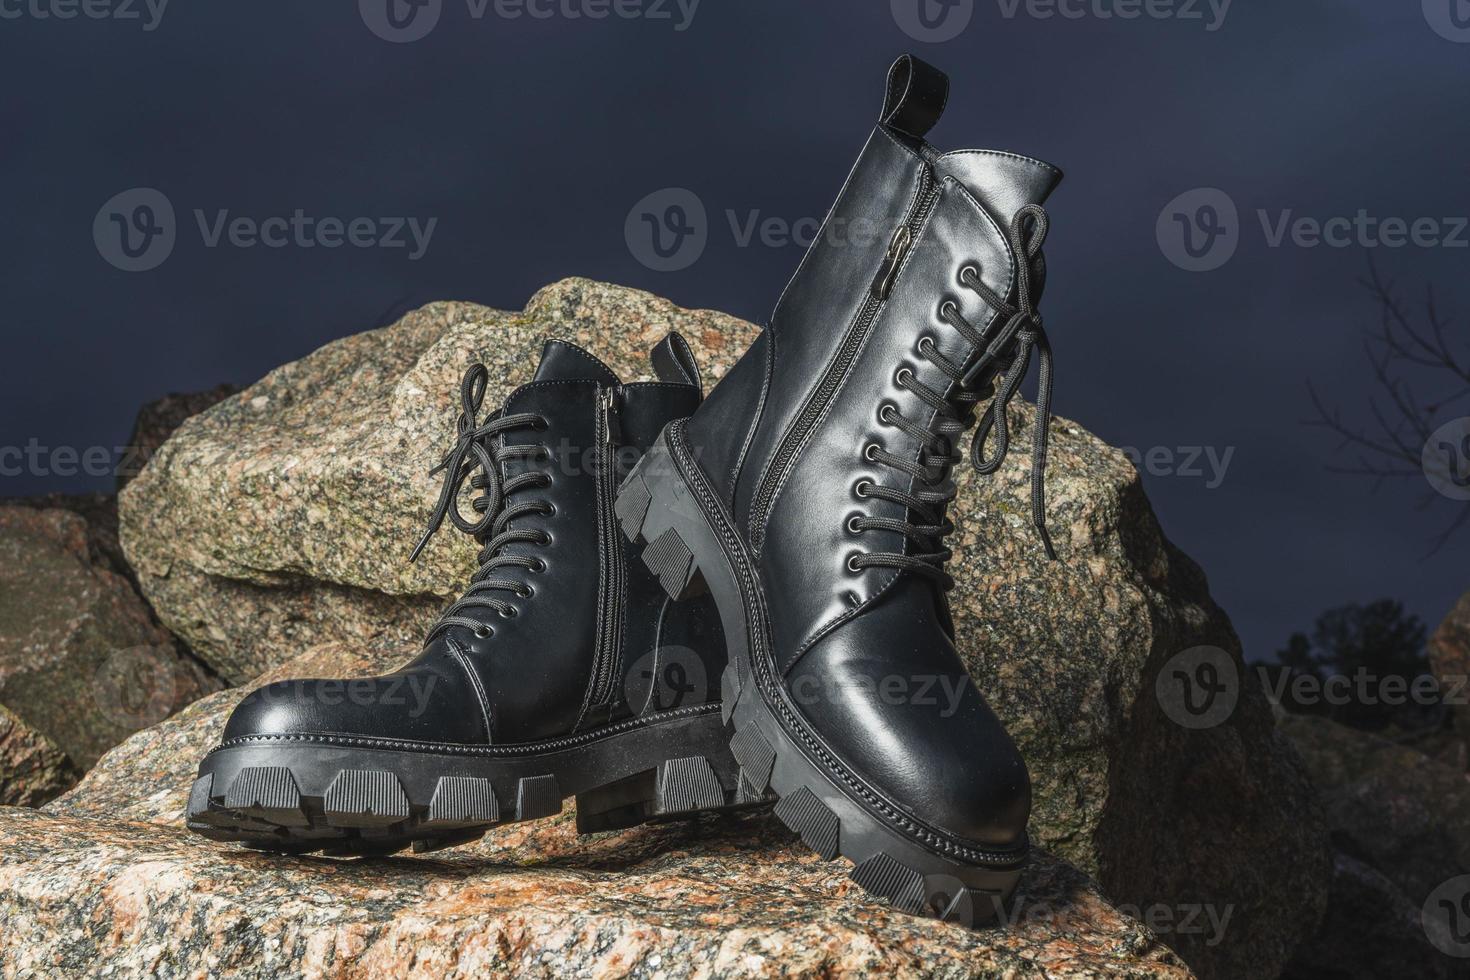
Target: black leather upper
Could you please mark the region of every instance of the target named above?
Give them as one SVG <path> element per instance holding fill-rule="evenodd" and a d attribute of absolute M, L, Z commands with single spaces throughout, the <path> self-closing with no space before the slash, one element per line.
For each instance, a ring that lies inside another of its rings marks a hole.
<path fill-rule="evenodd" d="M 506 398 L 501 416 L 529 414 L 545 424 L 517 428 L 495 437 L 502 446 L 537 445 L 546 451 L 536 457 L 508 458 L 500 465 L 503 482 L 529 471 L 545 474 L 549 484 L 508 494 L 507 504 L 529 497 L 549 504 L 550 513 L 533 512 L 510 521 L 507 528 L 541 531 L 546 541 L 513 541 L 498 552 L 534 560 L 534 570 L 499 570 L 499 576 L 523 583 L 526 592 L 497 591 L 509 615 L 484 607 L 469 612 L 484 628 L 445 628 L 404 668 L 387 677 L 349 681 L 286 681 L 254 692 L 237 707 L 226 728 L 225 740 L 254 735 L 333 734 L 464 744 L 532 742 L 569 734 L 648 710 L 672 707 L 656 690 L 670 663 L 677 664 L 683 704 L 715 702 L 724 661 L 723 641 L 711 601 L 705 599 L 672 616 L 668 598 L 617 530 L 610 507 L 617 484 L 670 420 L 689 416 L 701 402 L 696 369 L 688 379 L 690 357 L 663 352 L 660 373 L 678 380 L 623 385 L 600 361 L 574 345 L 552 340 L 546 345 L 536 378 Z M 596 692 L 599 649 L 608 674 Z M 616 417 L 610 424 L 602 418 L 610 392 Z M 619 561 L 622 574 L 609 576 L 609 555 Z M 610 640 L 600 639 L 610 625 L 618 627 Z"/>
<path fill-rule="evenodd" d="M 906 130 L 879 122 L 827 217 L 828 227 L 893 229 L 913 224 L 912 241 L 882 301 L 872 287 L 894 239 L 887 232 L 867 237 L 818 235 L 782 296 L 764 333 L 688 422 L 688 436 L 756 559 L 765 593 L 776 663 L 807 720 L 842 758 L 895 802 L 954 834 L 993 845 L 1016 841 L 1023 833 L 1030 800 L 1024 764 L 1009 737 L 971 683 L 952 712 L 873 694 L 802 704 L 794 685 L 840 687 L 848 681 L 916 690 L 926 677 L 965 678 L 965 668 L 954 648 L 946 599 L 937 585 L 897 568 L 848 566 L 861 552 L 909 552 L 913 544 L 896 530 L 850 528 L 854 517 L 906 520 L 906 507 L 859 491 L 863 481 L 912 492 L 916 480 L 898 469 L 864 458 L 868 445 L 916 462 L 922 445 L 913 436 L 884 421 L 881 413 L 894 410 L 923 426 L 933 421 L 933 411 L 896 379 L 902 371 L 939 392 L 952 391 L 950 380 L 918 349 L 923 342 L 962 365 L 972 359 L 969 345 L 938 312 L 948 300 L 977 331 L 997 330 L 996 311 L 958 280 L 967 265 L 1001 298 L 1014 295 L 1017 263 L 1004 231 L 1018 207 L 1043 201 L 1061 177 L 1054 167 L 1019 155 L 979 150 L 940 154 L 921 140 L 944 88 L 931 78 L 905 83 L 923 98 L 924 108 L 894 112 L 892 86 L 883 117 L 908 120 Z M 935 72 L 913 58 L 904 71 Z"/>

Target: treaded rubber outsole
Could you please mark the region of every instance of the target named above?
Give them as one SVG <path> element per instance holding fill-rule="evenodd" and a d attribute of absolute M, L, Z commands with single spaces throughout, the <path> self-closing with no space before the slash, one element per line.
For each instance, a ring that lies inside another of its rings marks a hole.
<path fill-rule="evenodd" d="M 774 798 L 742 788 L 737 765 L 724 746 L 723 727 L 715 705 L 684 709 L 616 734 L 538 753 L 533 746 L 507 747 L 503 755 L 474 755 L 334 744 L 331 738 L 257 739 L 221 747 L 206 757 L 190 793 L 186 816 L 189 829 L 209 838 L 282 853 L 324 853 L 334 856 L 380 856 L 409 848 L 424 852 L 474 841 L 494 827 L 557 815 L 570 795 L 576 798 L 578 832 L 593 833 L 769 804 Z"/>
<path fill-rule="evenodd" d="M 740 767 L 740 789 L 750 794 L 777 794 L 776 815 L 824 860 L 843 855 L 855 864 L 849 877 L 870 894 L 906 912 L 974 926 L 996 919 L 1014 890 L 1025 862 L 1025 851 L 996 852 L 950 838 L 905 814 L 849 773 L 815 736 L 790 719 L 784 725 L 768 700 L 779 700 L 778 687 L 766 668 L 768 693 L 763 693 L 759 677 L 766 633 L 760 589 L 727 516 L 693 461 L 681 465 L 669 443 L 680 444 L 683 423 L 672 422 L 622 485 L 616 511 L 626 538 L 646 544 L 641 558 L 675 600 L 708 589 L 716 600 L 731 659 L 722 679 L 722 717 L 731 731 L 730 750 Z"/>

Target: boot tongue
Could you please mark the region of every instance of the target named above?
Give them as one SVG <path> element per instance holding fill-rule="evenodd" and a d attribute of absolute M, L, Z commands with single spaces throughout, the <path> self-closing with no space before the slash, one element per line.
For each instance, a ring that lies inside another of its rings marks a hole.
<path fill-rule="evenodd" d="M 619 380 L 600 360 L 576 345 L 555 339 L 544 342 L 540 362 L 533 380 L 538 382 L 554 380 L 569 381 L 594 380 L 606 386 L 618 386 Z"/>
<path fill-rule="evenodd" d="M 1029 204 L 1042 204 L 1063 178 L 1061 171 L 1043 162 L 1007 153 L 969 150 L 948 153 L 937 158 L 936 168 L 941 176 L 950 174 L 968 189 L 1003 227 L 1009 224 L 1018 209 Z"/>

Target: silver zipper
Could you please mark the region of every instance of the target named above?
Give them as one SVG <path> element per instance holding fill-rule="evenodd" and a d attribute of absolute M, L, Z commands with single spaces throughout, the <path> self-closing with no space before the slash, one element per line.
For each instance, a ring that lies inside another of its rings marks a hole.
<path fill-rule="evenodd" d="M 763 547 L 766 520 L 780 482 L 793 464 L 798 450 L 833 396 L 866 338 L 869 328 L 890 293 L 903 262 L 938 195 L 938 188 L 927 166 L 921 175 L 919 192 L 903 222 L 896 228 L 858 316 L 818 386 L 783 439 L 752 502 L 749 523 L 752 551 L 758 555 Z"/>
<path fill-rule="evenodd" d="M 598 399 L 597 424 L 601 436 L 596 477 L 598 488 L 598 524 L 601 534 L 602 566 L 601 570 L 598 639 L 593 661 L 593 684 L 588 700 L 589 707 L 601 707 L 609 700 L 620 651 L 625 584 L 625 556 L 614 511 L 617 487 L 616 452 L 622 437 L 618 406 L 619 388 L 601 388 Z"/>

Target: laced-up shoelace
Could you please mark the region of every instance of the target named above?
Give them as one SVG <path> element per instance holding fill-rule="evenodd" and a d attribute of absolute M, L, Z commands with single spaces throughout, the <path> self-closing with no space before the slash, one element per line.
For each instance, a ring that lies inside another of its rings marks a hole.
<path fill-rule="evenodd" d="M 458 419 L 456 443 L 429 475 L 445 474 L 440 494 L 426 530 L 409 558 L 415 561 L 446 518 L 481 543 L 478 568 L 465 592 L 443 613 L 426 638 L 426 645 L 448 628 L 462 626 L 482 637 L 493 635 L 493 628 L 464 614 L 473 609 L 490 609 L 507 619 L 517 614 L 514 605 L 492 593 L 505 591 L 526 599 L 535 591 L 525 583 L 495 574 L 501 568 L 517 568 L 534 574 L 544 570 L 545 565 L 539 558 L 499 553 L 508 545 L 519 542 L 543 546 L 550 544 L 549 536 L 537 529 L 508 529 L 510 522 L 527 515 L 552 513 L 552 504 L 541 499 L 508 504 L 510 496 L 525 488 L 550 486 L 549 475 L 530 471 L 502 481 L 500 465 L 508 460 L 545 458 L 549 451 L 538 445 L 488 447 L 498 434 L 520 428 L 546 429 L 545 418 L 528 412 L 508 416 L 496 410 L 481 425 L 478 421 L 490 373 L 483 364 L 474 364 L 464 374 L 460 392 L 462 411 Z M 479 517 L 472 522 L 461 514 L 457 500 L 467 478 L 471 487 L 483 492 L 470 502 Z"/>
<path fill-rule="evenodd" d="M 983 283 L 973 265 L 963 268 L 959 280 L 994 310 L 1003 327 L 991 342 L 962 317 L 953 300 L 944 301 L 939 315 L 970 344 L 971 356 L 980 355 L 969 368 L 939 353 L 930 337 L 921 338 L 918 350 L 956 386 L 950 397 L 917 380 L 909 369 L 901 369 L 896 380 L 934 411 L 934 420 L 927 428 L 907 419 L 891 405 L 883 405 L 879 418 L 918 441 L 921 449 L 917 462 L 891 454 L 873 444 L 864 449 L 866 459 L 896 468 L 915 479 L 913 493 L 863 481 L 857 493 L 901 505 L 920 521 L 858 516 L 851 519 L 848 528 L 855 532 L 877 529 L 895 532 L 929 550 L 918 554 L 876 553 L 854 555 L 848 565 L 854 570 L 870 567 L 889 567 L 921 573 L 952 589 L 955 580 L 942 568 L 953 554 L 939 542 L 955 529 L 945 512 L 958 491 L 950 473 L 963 458 L 955 451 L 956 439 L 973 421 L 972 407 L 982 398 L 975 384 L 1015 342 L 1015 353 L 995 388 L 995 396 L 974 433 L 968 457 L 978 474 L 993 474 L 1003 463 L 1010 449 L 1007 411 L 1036 353 L 1040 364 L 1031 467 L 1032 517 L 1048 558 L 1056 559 L 1046 524 L 1044 477 L 1053 380 L 1051 348 L 1032 297 L 1031 265 L 1042 248 L 1048 229 L 1048 216 L 1039 205 L 1028 205 L 1017 212 L 1008 229 L 1009 246 L 1017 261 L 1017 302 L 1014 306 Z M 993 429 L 995 436 L 994 454 L 986 458 L 984 445 Z"/>

